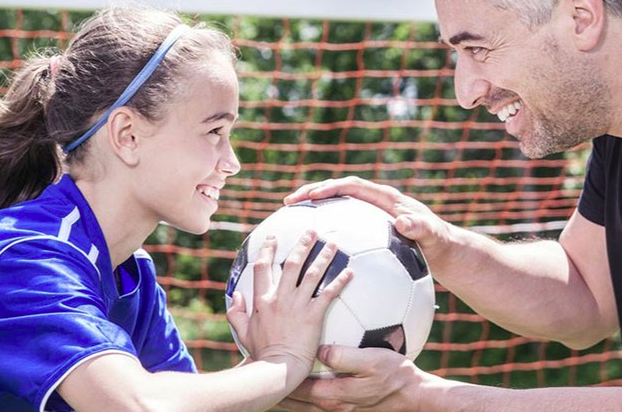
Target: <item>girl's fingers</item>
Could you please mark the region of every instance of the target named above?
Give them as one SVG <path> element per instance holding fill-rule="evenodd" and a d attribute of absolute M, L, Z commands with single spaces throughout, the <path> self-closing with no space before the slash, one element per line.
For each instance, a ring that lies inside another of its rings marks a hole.
<path fill-rule="evenodd" d="M 282 274 L 275 292 L 277 296 L 286 296 L 290 298 L 299 296 L 306 302 L 314 299 L 313 295 L 339 249 L 332 243 L 326 243 L 303 274 L 301 272 L 317 240 L 317 233 L 309 229 L 299 240 L 284 263 Z M 276 241 L 267 237 L 254 268 L 255 282 L 255 300 L 271 290 L 272 279 L 272 268 L 276 247 Z M 329 305 L 341 292 L 353 277 L 352 269 L 346 269 L 327 285 L 317 299 L 322 310 L 326 310 Z"/>
<path fill-rule="evenodd" d="M 289 293 L 295 289 L 303 266 L 311 251 L 317 239 L 317 235 L 315 231 L 311 230 L 307 230 L 301 237 L 294 247 L 284 263 L 282 276 L 279 282 L 278 292 Z"/>
<path fill-rule="evenodd" d="M 326 286 L 322 292 L 316 299 L 317 304 L 319 305 L 321 310 L 325 311 L 335 298 L 337 298 L 344 289 L 349 283 L 352 279 L 354 275 L 352 269 L 346 268 L 332 281 Z"/>
<path fill-rule="evenodd" d="M 313 261 L 308 267 L 304 273 L 301 273 L 305 262 L 309 256 L 316 241 L 317 235 L 314 231 L 308 231 L 301 238 L 288 257 L 284 265 L 283 272 L 278 286 L 277 293 L 291 296 L 295 293 L 299 294 L 305 299 L 311 299 L 321 281 L 334 258 L 338 250 L 337 246 L 331 242 L 324 245 Z M 340 293 L 350 280 L 352 276 L 352 270 L 346 270 L 347 273 L 342 273 L 327 286 L 319 296 L 325 296 L 320 300 L 324 301 L 323 305 L 328 306 L 336 296 Z"/>
<path fill-rule="evenodd" d="M 257 259 L 253 265 L 254 287 L 253 297 L 256 299 L 270 291 L 272 287 L 272 267 L 277 246 L 276 237 L 268 235 L 261 246 Z"/>
<path fill-rule="evenodd" d="M 335 256 L 337 249 L 336 245 L 328 242 L 320 251 L 312 263 L 307 269 L 305 273 L 302 273 L 302 280 L 298 288 L 303 297 L 310 298 L 312 297 L 314 292 L 317 288 L 330 264 Z"/>
<path fill-rule="evenodd" d="M 226 314 L 227 319 L 240 338 L 241 337 L 244 337 L 248 328 L 249 319 L 246 313 L 246 307 L 244 299 L 242 295 L 239 291 L 233 293 L 232 299 L 232 303 L 229 309 Z"/>

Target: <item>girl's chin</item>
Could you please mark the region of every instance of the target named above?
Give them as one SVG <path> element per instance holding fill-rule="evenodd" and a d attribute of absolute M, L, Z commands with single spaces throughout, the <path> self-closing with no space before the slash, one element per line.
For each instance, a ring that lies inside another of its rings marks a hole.
<path fill-rule="evenodd" d="M 211 221 L 208 217 L 204 221 L 200 222 L 193 222 L 193 224 L 183 224 L 179 225 L 169 224 L 169 225 L 174 227 L 174 228 L 190 234 L 199 235 L 205 234 L 209 229 L 211 225 Z"/>

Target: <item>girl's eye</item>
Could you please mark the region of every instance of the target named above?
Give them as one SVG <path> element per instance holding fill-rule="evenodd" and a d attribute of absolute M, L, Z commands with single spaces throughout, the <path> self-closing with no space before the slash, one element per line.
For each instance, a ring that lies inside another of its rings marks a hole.
<path fill-rule="evenodd" d="M 220 139 L 223 135 L 223 127 L 218 127 L 211 130 L 207 133 L 208 138 L 213 141 L 216 142 L 220 140 Z"/>
<path fill-rule="evenodd" d="M 208 132 L 209 135 L 215 134 L 220 136 L 221 134 L 222 136 L 222 131 L 223 127 L 220 127 L 213 129 Z"/>

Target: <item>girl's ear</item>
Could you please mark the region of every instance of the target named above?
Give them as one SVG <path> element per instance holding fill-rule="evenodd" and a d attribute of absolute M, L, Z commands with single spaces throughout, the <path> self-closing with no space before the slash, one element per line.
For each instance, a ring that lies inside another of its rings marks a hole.
<path fill-rule="evenodd" d="M 139 139 L 136 135 L 135 131 L 137 124 L 140 120 L 135 112 L 127 107 L 123 106 L 113 111 L 109 116 L 107 124 L 108 132 L 108 140 L 115 154 L 121 161 L 129 166 L 135 166 L 139 161 Z"/>

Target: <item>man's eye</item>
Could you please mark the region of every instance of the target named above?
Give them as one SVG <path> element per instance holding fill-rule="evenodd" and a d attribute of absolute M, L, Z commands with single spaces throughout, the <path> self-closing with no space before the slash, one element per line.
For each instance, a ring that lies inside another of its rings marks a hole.
<path fill-rule="evenodd" d="M 486 58 L 488 50 L 482 47 L 472 46 L 474 47 L 467 47 L 466 46 L 465 51 L 471 55 L 471 57 L 478 61 L 482 61 Z"/>

